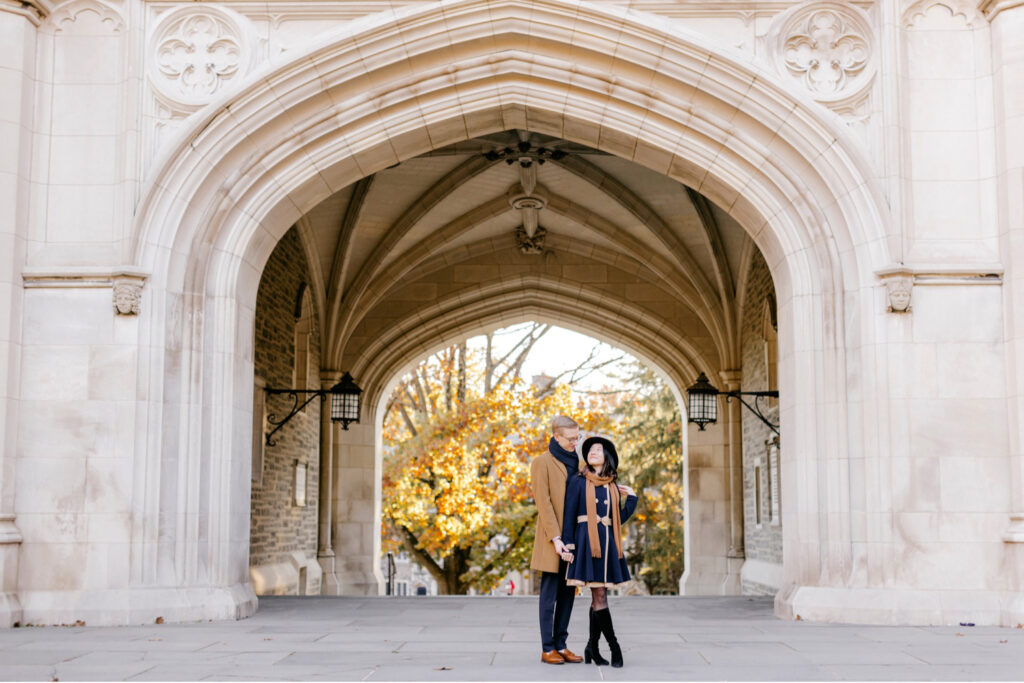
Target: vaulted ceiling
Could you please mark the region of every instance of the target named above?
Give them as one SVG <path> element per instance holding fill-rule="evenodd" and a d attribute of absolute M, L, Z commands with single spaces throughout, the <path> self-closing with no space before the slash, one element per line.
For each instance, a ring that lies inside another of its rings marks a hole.
<path fill-rule="evenodd" d="M 325 367 L 354 370 L 367 381 L 386 382 L 400 367 L 463 335 L 530 317 L 580 330 L 626 348 L 683 376 L 737 367 L 740 280 L 755 247 L 741 226 L 702 196 L 668 178 L 629 161 L 569 142 L 523 131 L 508 131 L 462 142 L 401 163 L 336 193 L 303 217 L 297 226 L 306 248 L 323 321 Z"/>

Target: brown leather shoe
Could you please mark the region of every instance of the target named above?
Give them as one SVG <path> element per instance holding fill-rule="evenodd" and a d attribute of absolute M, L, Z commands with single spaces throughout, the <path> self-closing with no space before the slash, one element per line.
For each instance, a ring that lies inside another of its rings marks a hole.
<path fill-rule="evenodd" d="M 549 664 L 561 664 L 565 663 L 565 659 L 563 657 L 558 651 L 553 650 L 551 651 L 542 653 L 541 662 Z"/>
<path fill-rule="evenodd" d="M 563 657 L 565 662 L 570 663 L 580 663 L 584 660 L 581 656 L 577 655 L 567 648 L 557 652 Z"/>

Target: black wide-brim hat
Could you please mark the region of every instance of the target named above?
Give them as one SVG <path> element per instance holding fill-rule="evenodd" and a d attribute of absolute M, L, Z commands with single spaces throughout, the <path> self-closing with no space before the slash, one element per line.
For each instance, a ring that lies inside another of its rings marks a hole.
<path fill-rule="evenodd" d="M 592 446 L 599 443 L 603 446 L 606 459 L 610 460 L 614 470 L 618 471 L 618 458 L 617 451 L 613 443 L 609 439 L 598 436 L 588 437 L 582 444 L 581 453 L 585 464 L 587 461 L 587 454 Z"/>

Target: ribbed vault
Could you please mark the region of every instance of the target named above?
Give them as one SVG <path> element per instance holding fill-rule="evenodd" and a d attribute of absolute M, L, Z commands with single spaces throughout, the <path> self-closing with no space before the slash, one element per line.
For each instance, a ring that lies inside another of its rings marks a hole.
<path fill-rule="evenodd" d="M 734 275 L 728 261 L 738 259 L 748 239 L 742 228 L 697 193 L 661 175 L 593 149 L 548 136 L 513 130 L 461 142 L 377 173 L 328 198 L 298 222 L 309 259 L 327 330 L 323 364 L 353 371 L 372 394 L 381 389 L 397 367 L 407 365 L 416 354 L 502 320 L 522 319 L 527 311 L 556 323 L 573 326 L 652 358 L 667 358 L 678 385 L 697 372 L 732 366 L 736 358 Z M 536 253 L 523 254 L 514 237 L 524 218 L 509 198 L 521 193 L 527 169 L 537 181 L 531 190 L 546 201 L 537 218 L 545 239 Z"/>

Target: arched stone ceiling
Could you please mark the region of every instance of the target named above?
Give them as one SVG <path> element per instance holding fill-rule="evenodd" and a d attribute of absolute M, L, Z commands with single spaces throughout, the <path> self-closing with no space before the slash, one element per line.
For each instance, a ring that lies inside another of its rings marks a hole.
<path fill-rule="evenodd" d="M 704 198 L 675 181 L 626 160 L 572 143 L 521 130 L 464 141 L 396 165 L 334 194 L 303 217 L 301 234 L 316 262 L 314 290 L 323 296 L 324 367 L 372 371 L 384 383 L 388 369 L 379 367 L 384 357 L 407 363 L 407 350 L 432 347 L 464 325 L 451 323 L 462 313 L 482 319 L 510 309 L 534 306 L 537 311 L 579 327 L 594 329 L 602 324 L 631 326 L 628 335 L 650 336 L 649 353 L 680 356 L 664 361 L 682 371 L 730 369 L 738 365 L 736 291 L 739 264 L 750 240 L 742 228 Z M 536 184 L 530 195 L 543 197 L 547 205 L 536 213 L 539 227 L 547 231 L 542 253 L 522 253 L 514 234 L 527 217 L 511 203 L 510 196 L 524 193 L 523 183 Z M 508 304 L 510 278 L 521 285 L 516 305 Z M 535 176 L 520 167 L 525 158 L 534 159 Z"/>

